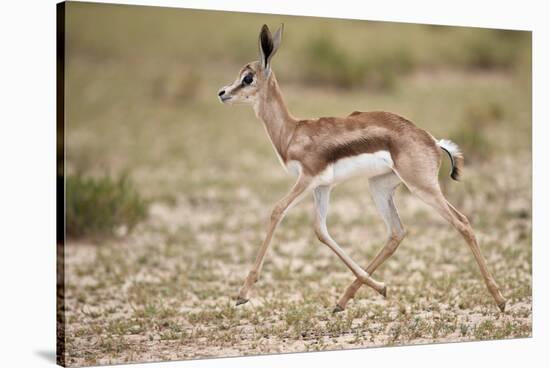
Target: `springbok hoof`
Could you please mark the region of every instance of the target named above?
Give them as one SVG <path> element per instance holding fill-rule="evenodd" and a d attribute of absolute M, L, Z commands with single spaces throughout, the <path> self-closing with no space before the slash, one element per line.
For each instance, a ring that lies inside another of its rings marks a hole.
<path fill-rule="evenodd" d="M 336 304 L 336 305 L 332 311 L 333 314 L 338 313 L 344 311 L 344 308 L 342 307 L 338 304 Z"/>
<path fill-rule="evenodd" d="M 380 294 L 386 298 L 387 296 L 387 286 L 384 286 L 382 290 L 381 289 Z"/>
<path fill-rule="evenodd" d="M 250 299 L 241 298 L 243 297 L 238 297 L 238 298 L 236 302 L 236 306 L 240 306 L 239 305 L 247 303 L 249 300 Z"/>
<path fill-rule="evenodd" d="M 506 305 L 506 301 L 503 302 L 499 304 L 498 305 L 498 306 L 500 310 L 500 311 L 504 313 L 505 311 Z"/>

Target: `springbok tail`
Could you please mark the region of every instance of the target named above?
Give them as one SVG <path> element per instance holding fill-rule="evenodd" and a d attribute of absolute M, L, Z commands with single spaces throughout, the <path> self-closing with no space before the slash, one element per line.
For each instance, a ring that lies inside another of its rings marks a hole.
<path fill-rule="evenodd" d="M 462 174 L 464 163 L 464 158 L 462 153 L 458 145 L 451 141 L 446 139 L 442 139 L 437 141 L 437 145 L 448 154 L 449 158 L 450 158 L 452 167 L 450 175 L 452 179 L 458 181 Z"/>

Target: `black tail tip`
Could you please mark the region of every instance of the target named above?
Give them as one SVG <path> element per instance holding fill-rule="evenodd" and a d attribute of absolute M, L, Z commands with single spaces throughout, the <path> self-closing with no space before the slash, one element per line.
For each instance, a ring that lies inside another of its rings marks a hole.
<path fill-rule="evenodd" d="M 452 179 L 456 181 L 460 181 L 460 176 L 458 170 L 455 169 L 457 168 L 453 168 L 450 176 L 451 176 Z"/>
<path fill-rule="evenodd" d="M 456 181 L 460 181 L 460 180 L 462 173 L 461 167 L 458 165 L 454 165 L 452 168 L 451 175 L 450 175 L 452 179 Z"/>

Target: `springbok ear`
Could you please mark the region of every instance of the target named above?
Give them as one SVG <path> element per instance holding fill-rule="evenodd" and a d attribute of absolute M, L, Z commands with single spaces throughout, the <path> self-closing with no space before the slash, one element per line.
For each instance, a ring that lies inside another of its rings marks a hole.
<path fill-rule="evenodd" d="M 282 23 L 273 37 L 268 27 L 264 24 L 261 29 L 259 39 L 260 58 L 260 62 L 264 71 L 266 78 L 270 73 L 270 66 L 271 60 L 277 51 L 281 43 L 283 30 L 284 27 Z"/>

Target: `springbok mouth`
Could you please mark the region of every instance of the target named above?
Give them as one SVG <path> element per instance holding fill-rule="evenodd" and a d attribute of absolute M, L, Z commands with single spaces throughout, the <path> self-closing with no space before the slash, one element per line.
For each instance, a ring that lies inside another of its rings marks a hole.
<path fill-rule="evenodd" d="M 219 98 L 222 103 L 224 103 L 232 98 L 230 97 L 232 96 L 220 96 Z"/>

